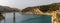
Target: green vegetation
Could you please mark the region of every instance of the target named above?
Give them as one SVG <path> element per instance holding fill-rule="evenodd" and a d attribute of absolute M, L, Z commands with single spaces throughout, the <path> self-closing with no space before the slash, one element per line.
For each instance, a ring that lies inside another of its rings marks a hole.
<path fill-rule="evenodd" d="M 60 3 L 54 3 L 52 4 L 40 6 L 40 10 L 42 10 L 42 12 L 53 11 L 59 10 L 60 6 Z"/>
<path fill-rule="evenodd" d="M 50 11 L 54 11 L 59 10 L 60 7 L 60 3 L 52 3 L 54 4 L 50 4 L 50 9 L 49 7 Z"/>
<path fill-rule="evenodd" d="M 27 12 L 33 9 L 32 7 L 28 7 L 24 9 L 20 12 Z"/>

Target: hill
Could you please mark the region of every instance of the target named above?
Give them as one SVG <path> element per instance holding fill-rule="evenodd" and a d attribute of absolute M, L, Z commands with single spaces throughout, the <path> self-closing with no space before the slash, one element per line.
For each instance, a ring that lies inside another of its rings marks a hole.
<path fill-rule="evenodd" d="M 21 11 L 20 10 L 16 8 L 12 8 L 7 6 L 0 6 L 0 12 L 15 12 L 13 11 L 17 12 Z"/>

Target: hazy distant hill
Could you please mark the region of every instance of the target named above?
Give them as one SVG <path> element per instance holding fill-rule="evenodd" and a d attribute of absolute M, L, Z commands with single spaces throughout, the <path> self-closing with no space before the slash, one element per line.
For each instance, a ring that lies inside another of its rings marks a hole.
<path fill-rule="evenodd" d="M 15 12 L 13 11 L 17 12 L 21 11 L 20 10 L 16 8 L 12 8 L 7 6 L 0 6 L 0 12 Z"/>

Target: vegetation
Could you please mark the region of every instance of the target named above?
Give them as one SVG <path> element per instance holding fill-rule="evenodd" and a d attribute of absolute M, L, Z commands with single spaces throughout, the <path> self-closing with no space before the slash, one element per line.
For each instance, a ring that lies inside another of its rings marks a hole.
<path fill-rule="evenodd" d="M 49 11 L 50 6 L 48 5 L 42 5 L 44 6 L 40 6 L 39 10 L 40 10 L 45 13 L 45 12 Z"/>
<path fill-rule="evenodd" d="M 31 8 L 33 7 L 28 7 L 24 9 L 20 12 L 27 12 L 33 9 Z"/>
<path fill-rule="evenodd" d="M 40 9 L 42 12 L 53 11 L 59 10 L 60 7 L 60 3 L 54 3 L 52 4 L 40 6 Z"/>
<path fill-rule="evenodd" d="M 60 3 L 54 3 L 49 6 L 51 7 L 50 10 L 53 11 L 59 10 L 60 6 Z"/>
<path fill-rule="evenodd" d="M 60 7 L 60 3 L 52 3 L 54 4 L 44 5 L 40 6 L 28 7 L 22 10 L 22 12 L 26 12 L 34 9 L 37 8 L 41 11 L 44 12 L 50 11 L 54 11 L 59 10 Z"/>

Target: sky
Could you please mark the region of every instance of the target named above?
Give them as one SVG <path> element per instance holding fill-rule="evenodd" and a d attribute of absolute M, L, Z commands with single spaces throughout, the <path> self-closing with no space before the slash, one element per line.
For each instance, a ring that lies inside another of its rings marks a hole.
<path fill-rule="evenodd" d="M 23 9 L 27 7 L 33 6 L 37 6 L 50 4 L 53 3 L 60 2 L 60 0 L 0 0 L 0 5 L 5 6 L 9 6 L 13 8 L 17 8 L 22 10 Z"/>

